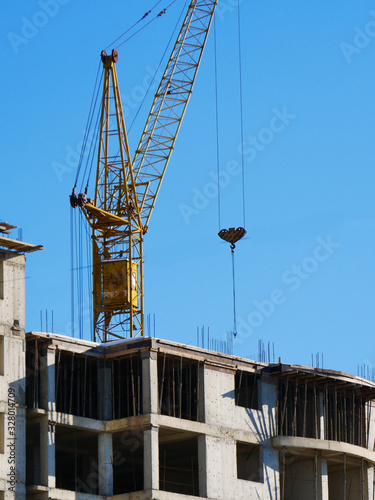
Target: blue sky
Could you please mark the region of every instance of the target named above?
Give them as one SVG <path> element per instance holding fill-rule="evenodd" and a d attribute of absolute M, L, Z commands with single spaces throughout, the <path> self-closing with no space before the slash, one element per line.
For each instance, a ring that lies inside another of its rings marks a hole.
<path fill-rule="evenodd" d="M 236 246 L 236 267 L 238 334 L 234 347 L 235 354 L 250 357 L 257 353 L 258 339 L 275 343 L 275 354 L 288 363 L 311 364 L 311 353 L 322 352 L 325 367 L 355 373 L 359 364 L 374 366 L 375 276 L 374 162 L 375 154 L 375 9 L 372 1 L 350 2 L 259 2 L 244 0 L 240 2 L 242 47 L 245 192 L 247 238 Z M 54 333 L 70 333 L 70 236 L 68 195 L 73 187 L 79 150 L 84 131 L 101 50 L 107 46 L 154 5 L 156 0 L 89 2 L 69 0 L 3 2 L 1 7 L 2 105 L 2 149 L 0 218 L 22 227 L 24 241 L 46 246 L 44 251 L 27 257 L 27 330 L 40 330 L 40 310 L 54 311 Z M 233 324 L 230 248 L 218 238 L 218 210 L 215 184 L 216 156 L 214 61 L 214 38 L 211 30 L 193 93 L 145 240 L 145 312 L 156 314 L 156 336 L 195 345 L 197 326 L 210 327 L 210 337 L 223 340 Z M 240 127 L 237 10 L 237 0 L 221 0 L 216 14 L 222 227 L 242 226 Z M 132 122 L 148 75 L 155 70 L 185 1 L 177 0 L 160 19 L 119 48 L 118 76 L 128 125 Z M 149 100 L 129 134 L 131 151 L 135 149 L 149 108 Z"/>

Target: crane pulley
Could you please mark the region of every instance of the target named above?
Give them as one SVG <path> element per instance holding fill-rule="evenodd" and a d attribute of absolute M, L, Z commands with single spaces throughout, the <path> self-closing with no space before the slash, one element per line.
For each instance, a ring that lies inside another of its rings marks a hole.
<path fill-rule="evenodd" d="M 141 138 L 133 159 L 130 154 L 115 65 L 119 59 L 116 49 L 109 55 L 103 50 L 101 56 L 104 73 L 100 115 L 95 192 L 94 200 L 87 198 L 87 189 L 77 196 L 74 188 L 70 197 L 71 207 L 79 206 L 92 230 L 93 308 L 94 340 L 106 341 L 144 335 L 143 240 L 178 133 L 192 90 L 216 6 L 218 0 L 192 0 L 189 5 L 184 20 L 153 101 Z"/>

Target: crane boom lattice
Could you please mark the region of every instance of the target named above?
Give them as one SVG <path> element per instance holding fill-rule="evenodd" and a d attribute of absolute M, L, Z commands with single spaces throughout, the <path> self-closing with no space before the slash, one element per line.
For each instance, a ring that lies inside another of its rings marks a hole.
<path fill-rule="evenodd" d="M 217 1 L 200 0 L 190 3 L 188 10 L 157 91 L 141 138 L 133 160 L 133 169 L 136 180 L 137 197 L 141 208 L 141 218 L 146 229 L 172 152 L 187 105 L 189 101 L 216 6 Z"/>
<path fill-rule="evenodd" d="M 142 246 L 143 228 L 140 221 L 138 204 L 134 189 L 134 179 L 118 83 L 115 65 L 118 58 L 116 50 L 109 56 L 103 51 L 101 55 L 104 69 L 103 87 L 95 194 L 95 199 L 84 204 L 83 210 L 92 228 L 93 302 L 94 339 L 104 342 L 118 338 L 132 337 L 143 333 L 143 285 Z"/>

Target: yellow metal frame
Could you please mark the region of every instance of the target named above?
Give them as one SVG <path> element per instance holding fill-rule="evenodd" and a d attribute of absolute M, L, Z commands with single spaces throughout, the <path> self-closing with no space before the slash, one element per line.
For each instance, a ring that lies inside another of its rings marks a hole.
<path fill-rule="evenodd" d="M 131 161 L 115 65 L 119 56 L 115 50 L 110 57 L 102 51 L 104 72 L 95 196 L 94 203 L 87 203 L 82 209 L 92 229 L 93 267 L 93 306 L 94 340 L 104 342 L 120 338 L 125 338 L 144 335 L 143 255 L 143 239 L 178 133 L 192 90 L 216 6 L 218 0 L 192 0 L 190 4 L 155 97 L 133 161 Z M 104 280 L 103 261 L 127 260 L 127 288 L 129 295 L 122 303 L 103 300 Z M 135 273 L 136 287 L 132 289 L 132 280 Z M 116 117 L 115 124 L 110 124 L 111 117 Z"/>
<path fill-rule="evenodd" d="M 94 203 L 88 203 L 82 208 L 92 229 L 93 267 L 93 306 L 94 340 L 104 342 L 116 339 L 143 335 L 143 273 L 142 250 L 143 227 L 139 215 L 138 201 L 135 195 L 135 186 L 123 113 L 115 65 L 117 57 L 101 54 L 104 70 L 103 87 L 95 194 Z M 126 288 L 128 295 L 123 301 L 115 300 L 104 299 L 104 263 L 109 261 L 118 262 L 125 259 L 127 263 L 127 284 Z M 134 290 L 132 283 L 134 273 L 136 277 L 136 285 Z M 115 116 L 115 123 L 110 122 Z"/>

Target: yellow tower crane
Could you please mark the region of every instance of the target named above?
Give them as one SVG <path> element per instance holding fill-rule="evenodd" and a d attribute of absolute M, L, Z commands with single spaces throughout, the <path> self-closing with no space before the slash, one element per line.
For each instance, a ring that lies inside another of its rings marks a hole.
<path fill-rule="evenodd" d="M 71 206 L 80 206 L 92 230 L 93 304 L 94 341 L 108 342 L 112 340 L 144 335 L 143 241 L 156 200 L 192 90 L 216 6 L 218 0 L 191 0 L 184 20 L 153 101 L 142 135 L 133 159 L 130 154 L 115 65 L 119 56 L 115 49 L 110 56 L 102 50 L 101 58 L 104 69 L 95 193 L 94 200 L 86 198 L 86 193 L 76 196 L 74 189 L 71 198 Z"/>

